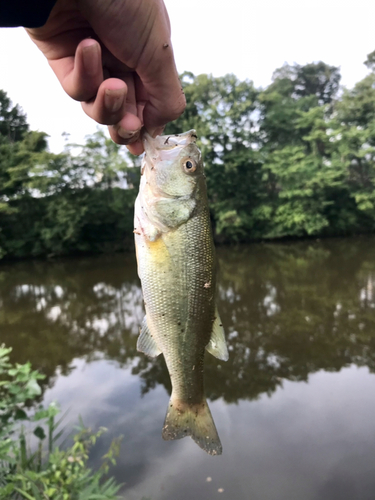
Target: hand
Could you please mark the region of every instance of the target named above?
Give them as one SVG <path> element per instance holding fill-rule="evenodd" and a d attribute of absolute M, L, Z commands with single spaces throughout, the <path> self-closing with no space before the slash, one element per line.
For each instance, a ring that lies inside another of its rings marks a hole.
<path fill-rule="evenodd" d="M 152 135 L 160 134 L 167 123 L 177 118 L 183 112 L 186 102 L 178 77 L 171 44 L 169 19 L 163 0 L 58 0 L 44 27 L 27 29 L 28 34 L 44 54 L 64 89 L 71 98 L 82 101 L 83 111 L 99 123 L 109 125 L 110 135 L 116 143 L 128 145 L 129 152 L 140 155 L 144 149 L 139 135 L 142 125 Z"/>

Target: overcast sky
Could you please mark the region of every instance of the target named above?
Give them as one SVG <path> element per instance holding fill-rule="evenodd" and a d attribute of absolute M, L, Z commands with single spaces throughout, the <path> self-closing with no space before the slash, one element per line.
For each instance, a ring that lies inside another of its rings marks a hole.
<path fill-rule="evenodd" d="M 187 70 L 196 74 L 211 73 L 217 77 L 232 72 L 242 79 L 252 79 L 256 86 L 265 86 L 270 83 L 273 71 L 285 62 L 302 64 L 321 60 L 329 64 L 341 67 L 342 84 L 350 88 L 368 73 L 363 63 L 367 55 L 375 49 L 375 0 L 358 0 L 354 2 L 338 2 L 334 0 L 318 0 L 306 2 L 299 0 L 229 0 L 225 1 L 191 0 L 184 2 L 165 0 L 171 20 L 172 30 L 172 40 L 179 72 Z M 42 55 L 30 41 L 22 28 L 12 29 L 0 29 L 0 88 L 6 91 L 14 103 L 19 103 L 27 114 L 32 129 L 46 131 L 50 136 L 50 148 L 55 152 L 61 151 L 64 145 L 63 132 L 71 133 L 70 140 L 74 142 L 82 142 L 85 136 L 96 131 L 96 124 L 84 115 L 79 104 L 67 97 Z"/>

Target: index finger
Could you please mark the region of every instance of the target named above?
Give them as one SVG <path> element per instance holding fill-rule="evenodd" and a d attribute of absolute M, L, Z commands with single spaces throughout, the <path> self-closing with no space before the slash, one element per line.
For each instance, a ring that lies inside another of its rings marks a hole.
<path fill-rule="evenodd" d="M 140 79 L 148 96 L 143 114 L 145 127 L 150 134 L 154 135 L 155 131 L 165 126 L 167 123 L 176 119 L 183 113 L 186 105 L 186 99 L 180 82 L 175 64 L 171 43 L 166 42 L 156 48 L 155 56 L 150 64 L 141 64 L 137 70 Z"/>
<path fill-rule="evenodd" d="M 113 0 L 109 3 L 105 3 L 105 10 L 100 0 L 81 0 L 81 5 L 85 15 L 100 38 L 111 53 L 126 66 L 137 73 L 142 84 L 137 95 L 137 101 L 145 98 L 146 102 L 143 115 L 145 128 L 152 134 L 159 128 L 180 116 L 186 105 L 185 97 L 178 76 L 170 36 L 169 18 L 162 0 L 143 0 L 140 7 L 139 3 L 132 0 Z"/>

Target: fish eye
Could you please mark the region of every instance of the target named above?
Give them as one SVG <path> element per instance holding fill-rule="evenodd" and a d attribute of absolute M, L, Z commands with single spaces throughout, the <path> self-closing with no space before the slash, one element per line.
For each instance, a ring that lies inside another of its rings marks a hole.
<path fill-rule="evenodd" d="M 196 171 L 197 166 L 195 160 L 191 158 L 185 158 L 183 162 L 183 166 L 186 173 L 192 173 Z"/>

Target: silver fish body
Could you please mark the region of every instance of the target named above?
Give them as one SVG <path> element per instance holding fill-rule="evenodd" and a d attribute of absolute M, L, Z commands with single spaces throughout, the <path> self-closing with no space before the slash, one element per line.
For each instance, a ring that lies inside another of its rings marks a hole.
<path fill-rule="evenodd" d="M 226 360 L 228 356 L 222 325 L 215 305 L 216 282 L 215 253 L 211 228 L 203 166 L 200 153 L 195 143 L 196 135 L 194 130 L 184 134 L 173 136 L 159 136 L 154 139 L 146 133 L 143 138 L 146 152 L 142 165 L 142 174 L 139 194 L 136 201 L 134 228 L 139 276 L 141 280 L 146 312 L 137 346 L 139 350 L 153 357 L 163 353 L 172 383 L 172 393 L 162 434 L 164 439 L 176 439 L 190 435 L 200 447 L 212 455 L 221 454 L 222 448 L 204 393 L 204 379 L 203 374 L 205 349 L 220 359 Z"/>

